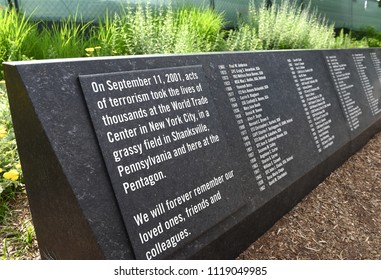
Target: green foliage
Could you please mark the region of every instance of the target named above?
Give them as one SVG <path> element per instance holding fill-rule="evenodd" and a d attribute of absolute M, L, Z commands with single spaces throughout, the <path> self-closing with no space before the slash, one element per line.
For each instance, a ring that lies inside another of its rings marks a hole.
<path fill-rule="evenodd" d="M 31 23 L 28 18 L 12 9 L 0 10 L 0 63 L 7 61 L 13 61 L 31 59 L 64 58 L 85 56 L 85 47 L 93 43 L 87 33 L 91 23 L 82 23 L 75 15 L 61 22 L 55 22 L 50 25 L 43 23 Z M 0 80 L 4 79 L 3 72 L 1 65 Z"/>
<path fill-rule="evenodd" d="M 240 50 L 322 48 L 346 48 L 367 46 L 365 40 L 357 41 L 353 40 L 349 34 L 341 34 L 338 38 L 334 38 L 333 26 L 328 25 L 326 21 L 308 7 L 304 9 L 291 0 L 279 1 L 267 8 L 265 0 L 261 6 L 256 7 L 252 2 L 247 20 L 241 24 L 238 29 L 227 32 L 223 30 L 224 21 L 222 14 L 217 14 L 214 10 L 191 7 L 183 7 L 175 10 L 170 4 L 166 6 L 154 6 L 149 3 L 123 6 L 119 15 L 107 15 L 97 26 L 90 23 L 83 23 L 76 14 L 61 22 L 56 22 L 49 25 L 45 23 L 30 23 L 28 19 L 12 10 L 0 10 L 0 62 L 13 60 L 59 58 L 88 56 L 169 53 L 183 53 Z M 381 41 L 381 34 L 368 27 L 363 33 L 367 35 L 367 41 L 370 46 L 379 46 Z M 1 69 L 0 80 L 4 78 Z"/>
<path fill-rule="evenodd" d="M 358 38 L 362 38 L 362 40 L 364 40 L 368 43 L 369 47 L 381 47 L 381 31 L 377 31 L 373 26 L 365 26 L 367 27 L 362 27 L 358 32 L 354 32 L 354 35 Z"/>
<path fill-rule="evenodd" d="M 73 16 L 62 22 L 54 22 L 50 25 L 42 24 L 41 31 L 37 34 L 33 34 L 37 37 L 31 39 L 31 41 L 39 43 L 34 45 L 33 57 L 37 59 L 62 58 L 80 57 L 85 55 L 85 49 L 88 45 L 92 44 L 91 39 L 87 34 L 89 28 L 91 23 L 84 23 L 78 20 L 76 16 Z"/>
<path fill-rule="evenodd" d="M 12 124 L 7 97 L 5 93 L 0 93 L 0 176 L 0 195 L 3 190 L 10 186 L 17 186 L 22 183 L 21 168 L 18 155 L 15 137 Z"/>
<path fill-rule="evenodd" d="M 9 259 L 8 251 L 12 251 L 13 258 L 20 256 L 30 247 L 35 238 L 34 229 L 30 221 L 25 221 L 21 231 L 20 231 L 13 226 L 8 224 L 8 219 L 12 216 L 10 204 L 19 192 L 25 191 L 22 184 L 23 178 L 12 123 L 9 108 L 8 101 L 4 86 L 4 81 L 0 81 L 0 237 L 6 237 L 1 239 L 0 249 L 1 247 L 0 259 Z"/>
<path fill-rule="evenodd" d="M 227 39 L 227 46 L 228 50 L 233 51 L 240 51 L 261 50 L 263 46 L 262 40 L 258 36 L 257 29 L 247 24 L 242 24 L 238 30 L 230 30 Z"/>
<path fill-rule="evenodd" d="M 0 223 L 4 221 L 8 212 L 8 203 L 14 196 L 14 194 L 22 184 L 23 179 L 22 174 L 21 167 L 17 150 L 16 142 L 10 115 L 8 102 L 6 94 L 5 94 L 0 87 Z"/>
<path fill-rule="evenodd" d="M 296 1 L 286 0 L 279 2 L 275 2 L 269 8 L 265 0 L 259 8 L 252 1 L 249 7 L 249 11 L 247 20 L 240 24 L 238 30 L 231 31 L 227 41 L 228 50 L 253 50 L 264 49 L 268 50 L 273 49 L 319 49 L 340 47 L 344 46 L 339 44 L 341 41 L 335 39 L 334 26 L 328 24 L 326 19 L 319 16 L 316 10 L 311 10 L 310 6 L 305 7 L 299 6 Z M 353 41 L 346 37 L 344 41 L 345 46 L 353 47 Z"/>
<path fill-rule="evenodd" d="M 112 18 L 108 16 L 106 19 L 100 22 L 99 28 L 96 32 L 98 39 L 98 44 L 101 48 L 100 55 L 133 55 L 137 54 L 174 53 L 208 52 L 213 51 L 222 50 L 224 44 L 222 28 L 223 28 L 223 17 L 210 9 L 203 10 L 198 8 L 185 7 L 178 10 L 174 10 L 171 5 L 165 8 L 161 6 L 154 8 L 148 3 L 146 5 L 138 4 L 134 8 L 130 5 L 123 7 L 121 15 L 116 15 Z"/>
<path fill-rule="evenodd" d="M 29 36 L 33 33 L 37 31 L 37 27 L 35 24 L 31 24 L 25 16 L 19 14 L 13 9 L 8 9 L 4 10 L 0 10 L 0 63 L 8 61 L 23 60 L 28 58 L 28 55 L 32 46 L 28 40 Z M 3 78 L 3 72 L 1 67 L 0 80 L 4 79 Z"/>
<path fill-rule="evenodd" d="M 339 34 L 335 39 L 335 45 L 332 47 L 337 48 L 366 48 L 369 46 L 367 41 L 365 38 L 356 40 L 356 39 L 352 37 L 352 33 L 344 33 L 344 30 L 342 29 Z"/>

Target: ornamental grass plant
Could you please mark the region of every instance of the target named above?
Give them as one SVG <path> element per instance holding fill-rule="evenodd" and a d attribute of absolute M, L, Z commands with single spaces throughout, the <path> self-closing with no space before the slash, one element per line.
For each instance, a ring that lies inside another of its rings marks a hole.
<path fill-rule="evenodd" d="M 113 17 L 108 16 L 99 22 L 99 27 L 93 30 L 94 37 L 98 38 L 98 44 L 101 48 L 100 55 L 122 55 L 183 53 L 206 52 L 218 51 L 224 49 L 223 29 L 224 23 L 223 16 L 210 9 L 204 9 L 192 7 L 185 7 L 181 9 L 175 9 L 170 5 L 165 7 L 161 5 L 157 7 L 153 7 L 148 2 L 146 5 L 138 4 L 134 7 L 130 5 L 123 8 L 121 14 Z"/>
<path fill-rule="evenodd" d="M 38 44 L 33 44 L 32 57 L 36 59 L 69 58 L 86 56 L 85 48 L 88 46 L 93 44 L 93 38 L 89 33 L 91 26 L 91 22 L 84 23 L 77 15 L 67 17 L 69 18 L 60 22 L 55 22 L 48 24 L 43 22 L 39 23 L 40 27 L 38 32 L 33 32 L 28 39 L 33 42 L 38 42 Z"/>
<path fill-rule="evenodd" d="M 339 48 L 351 46 L 360 47 L 365 47 L 367 44 L 357 44 L 352 40 L 348 34 L 336 40 L 335 35 L 334 25 L 328 23 L 327 19 L 318 14 L 316 10 L 312 10 L 310 6 L 299 5 L 297 1 L 287 0 L 276 0 L 270 7 L 266 0 L 258 7 L 252 1 L 249 6 L 248 18 L 239 25 L 238 30 L 231 30 L 227 40 L 227 48 L 232 51 L 245 50 L 262 50 L 285 49 L 316 49 Z"/>
<path fill-rule="evenodd" d="M 361 27 L 359 31 L 357 31 L 353 32 L 355 38 L 363 38 L 360 40 L 363 40 L 367 42 L 370 48 L 371 47 L 381 47 L 381 31 L 377 31 L 373 26 L 368 26 L 370 25 Z"/>
<path fill-rule="evenodd" d="M 0 10 L 0 81 L 3 80 L 3 76 L 2 63 L 7 61 L 11 61 L 22 60 L 28 59 L 34 44 L 36 44 L 38 41 L 33 42 L 29 39 L 32 33 L 37 32 L 37 28 L 36 24 L 30 23 L 28 18 L 12 9 L 8 9 L 4 10 Z"/>

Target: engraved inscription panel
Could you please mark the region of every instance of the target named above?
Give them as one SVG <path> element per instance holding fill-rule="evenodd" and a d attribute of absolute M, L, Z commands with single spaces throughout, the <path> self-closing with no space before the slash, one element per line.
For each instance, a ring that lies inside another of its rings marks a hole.
<path fill-rule="evenodd" d="M 212 90 L 215 102 L 222 118 L 229 136 L 228 141 L 233 150 L 233 154 L 238 155 L 241 163 L 241 169 L 246 171 L 243 177 L 255 183 L 245 190 L 254 208 L 259 207 L 284 189 L 318 164 L 349 140 L 349 135 L 346 129 L 345 119 L 340 107 L 339 101 L 333 89 L 331 79 L 325 68 L 323 57 L 319 53 L 297 52 L 275 52 L 270 54 L 256 53 L 227 56 L 221 61 L 212 63 L 213 73 L 209 75 L 216 81 Z M 227 113 L 230 109 L 231 115 Z"/>
<path fill-rule="evenodd" d="M 226 144 L 205 76 L 201 66 L 190 66 L 115 73 L 80 76 L 80 81 L 112 184 L 137 258 L 142 259 L 165 258 L 231 214 L 244 204 L 244 200 L 236 180 L 235 171 L 231 164 L 229 149 Z"/>

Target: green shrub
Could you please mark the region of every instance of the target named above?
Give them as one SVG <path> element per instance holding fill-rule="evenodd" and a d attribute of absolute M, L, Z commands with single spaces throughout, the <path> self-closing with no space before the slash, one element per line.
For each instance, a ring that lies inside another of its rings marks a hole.
<path fill-rule="evenodd" d="M 32 33 L 37 32 L 37 28 L 36 24 L 31 24 L 25 16 L 18 13 L 13 9 L 8 9 L 4 10 L 0 10 L 0 65 L 6 61 L 11 61 L 28 59 L 28 55 L 31 53 L 31 49 L 33 46 L 32 42 L 27 40 Z M 3 71 L 1 66 L 0 76 L 0 80 L 4 79 L 3 78 Z M 37 43 L 38 41 L 33 42 Z"/>
<path fill-rule="evenodd" d="M 263 44 L 262 40 L 258 36 L 257 28 L 248 24 L 242 24 L 238 30 L 231 30 L 228 35 L 227 42 L 227 46 L 228 50 L 233 51 L 242 51 L 259 50 L 263 49 Z"/>
<path fill-rule="evenodd" d="M 334 26 L 328 24 L 327 20 L 319 15 L 316 10 L 312 10 L 309 5 L 308 7 L 298 6 L 297 1 L 285 0 L 280 2 L 276 2 L 269 8 L 265 0 L 260 7 L 256 7 L 252 1 L 250 5 L 247 20 L 240 24 L 239 29 L 230 32 L 227 42 L 228 49 L 232 50 L 285 49 L 319 49 L 341 47 L 340 40 L 335 40 Z M 347 36 L 344 43 L 347 47 L 353 41 Z"/>
<path fill-rule="evenodd" d="M 223 50 L 224 43 L 222 30 L 223 26 L 223 16 L 209 9 L 204 10 L 199 8 L 185 7 L 175 11 L 170 4 L 166 9 L 162 6 L 152 7 L 149 3 L 145 5 L 139 4 L 134 8 L 130 5 L 123 8 L 121 15 L 116 15 L 113 17 L 108 17 L 100 23 L 99 30 L 95 30 L 98 37 L 98 44 L 101 48 L 99 52 L 100 55 L 130 55 L 141 54 L 206 52 Z"/>
<path fill-rule="evenodd" d="M 21 168 L 17 150 L 15 137 L 12 124 L 9 108 L 7 97 L 5 93 L 0 93 L 0 176 L 0 194 L 7 187 L 13 185 L 18 185 L 22 183 Z"/>
<path fill-rule="evenodd" d="M 14 133 L 9 109 L 8 100 L 4 89 L 3 88 L 2 82 L 0 82 L 0 146 L 0 225 L 5 217 L 8 209 L 7 205 L 9 200 L 13 198 L 14 193 L 18 187 L 22 186 L 23 178 Z"/>
<path fill-rule="evenodd" d="M 41 23 L 41 31 L 37 34 L 33 34 L 37 37 L 31 39 L 31 41 L 38 41 L 38 43 L 33 50 L 34 58 L 39 59 L 64 58 L 82 57 L 86 55 L 85 48 L 92 44 L 92 38 L 89 34 L 89 30 L 92 22 L 84 23 L 75 15 L 61 22 L 54 22 L 49 25 Z"/>
<path fill-rule="evenodd" d="M 344 30 L 342 29 L 339 34 L 335 39 L 335 46 L 334 44 L 333 48 L 365 48 L 369 47 L 368 42 L 366 39 L 367 38 L 357 39 L 356 41 L 356 39 L 352 37 L 352 33 L 344 33 Z"/>
<path fill-rule="evenodd" d="M 381 47 L 381 31 L 377 31 L 373 26 L 364 26 L 366 27 L 361 27 L 359 31 L 355 32 L 354 33 L 355 36 L 359 39 L 365 40 L 368 43 L 369 47 Z"/>

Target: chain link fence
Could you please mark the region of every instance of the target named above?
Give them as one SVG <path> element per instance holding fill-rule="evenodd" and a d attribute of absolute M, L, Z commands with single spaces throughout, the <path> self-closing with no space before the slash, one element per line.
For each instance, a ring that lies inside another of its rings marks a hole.
<path fill-rule="evenodd" d="M 183 5 L 192 5 L 198 7 L 212 7 L 218 12 L 223 13 L 228 26 L 236 26 L 238 17 L 245 17 L 248 11 L 250 0 L 153 0 L 0 0 L 0 6 L 4 7 L 8 6 L 12 6 L 33 20 L 57 21 L 66 18 L 76 16 L 76 18 L 85 21 L 95 21 L 105 16 L 107 12 L 111 14 L 117 13 L 121 11 L 122 5 L 142 3 L 150 2 L 151 6 L 170 5 L 171 3 L 175 7 L 179 7 Z M 361 26 L 371 25 L 381 30 L 381 0 L 333 0 L 329 1 L 315 0 L 294 0 L 306 6 L 311 2 L 311 6 L 315 8 L 329 19 L 332 23 L 336 23 L 336 27 L 344 27 L 357 29 Z M 273 2 L 283 0 L 265 0 L 269 6 Z M 253 0 L 257 5 L 261 4 L 263 0 Z"/>
<path fill-rule="evenodd" d="M 190 5 L 198 7 L 210 7 L 214 8 L 219 12 L 223 12 L 228 22 L 236 22 L 237 16 L 247 14 L 249 4 L 250 0 L 237 0 L 233 1 L 223 0 L 151 0 L 147 1 L 143 0 L 0 0 L 0 5 L 5 6 L 12 6 L 33 20 L 40 20 L 55 21 L 75 16 L 86 21 L 96 21 L 100 18 L 104 17 L 106 13 L 112 14 L 120 12 L 122 5 L 135 5 L 138 3 L 144 3 L 149 2 L 151 6 L 170 5 L 177 7 L 184 5 Z M 258 0 L 260 3 L 262 0 Z"/>
<path fill-rule="evenodd" d="M 185 4 L 197 7 L 213 7 L 218 13 L 223 13 L 228 26 L 233 26 L 237 24 L 237 18 L 247 14 L 250 0 L 236 0 L 232 1 L 226 0 L 0 0 L 0 6 L 11 6 L 23 13 L 32 20 L 58 21 L 73 16 L 84 21 L 96 21 L 100 18 L 104 17 L 106 13 L 111 14 L 117 13 L 121 11 L 123 5 L 135 5 L 138 3 L 145 3 L 149 2 L 153 7 L 163 5 L 171 5 L 174 7 L 180 7 Z M 262 3 L 262 0 L 255 0 L 256 3 Z M 270 2 L 271 0 L 266 0 Z"/>

